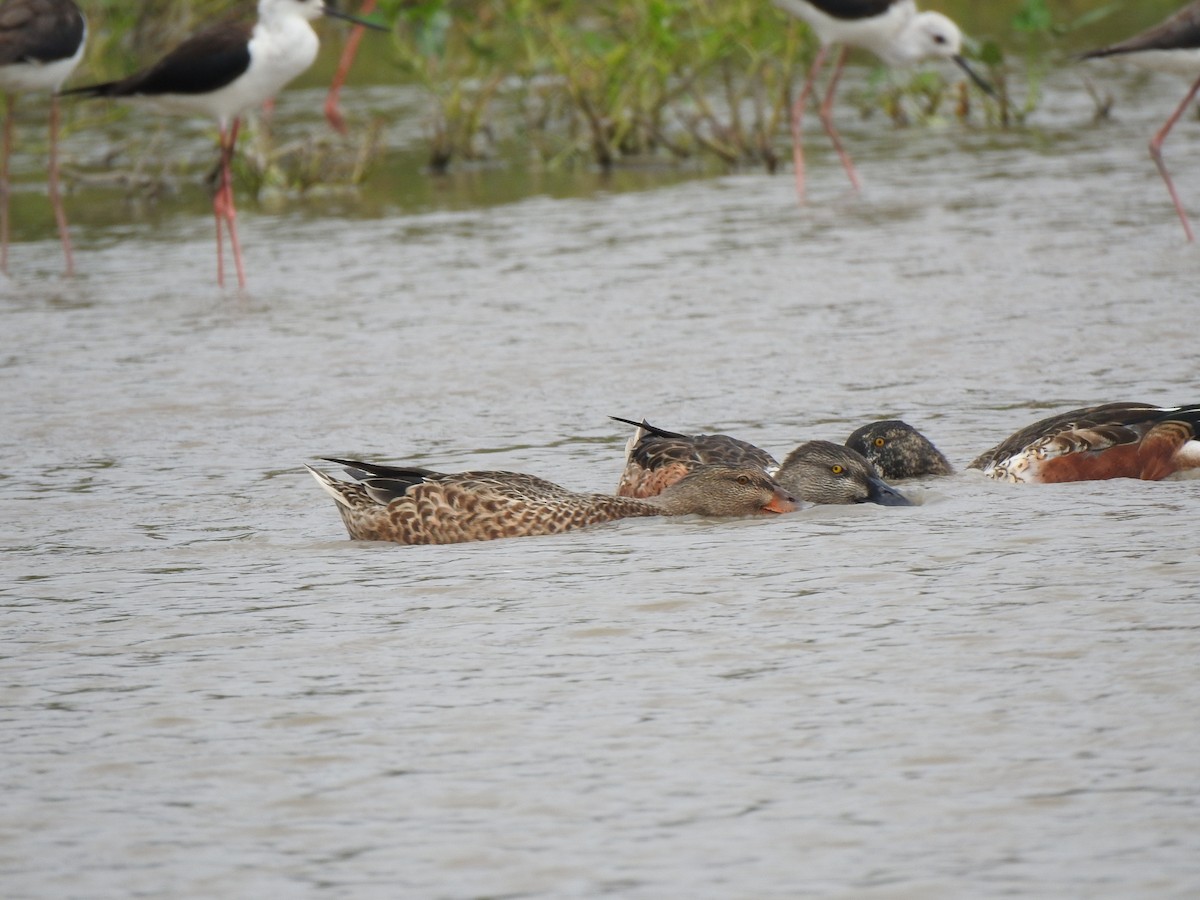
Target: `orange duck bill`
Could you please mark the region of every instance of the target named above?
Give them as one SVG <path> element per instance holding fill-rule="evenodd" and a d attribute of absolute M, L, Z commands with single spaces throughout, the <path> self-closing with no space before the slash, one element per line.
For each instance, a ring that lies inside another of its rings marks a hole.
<path fill-rule="evenodd" d="M 781 490 L 775 493 L 770 502 L 761 508 L 762 514 L 780 514 L 793 512 L 801 508 L 802 504 L 798 499 Z"/>

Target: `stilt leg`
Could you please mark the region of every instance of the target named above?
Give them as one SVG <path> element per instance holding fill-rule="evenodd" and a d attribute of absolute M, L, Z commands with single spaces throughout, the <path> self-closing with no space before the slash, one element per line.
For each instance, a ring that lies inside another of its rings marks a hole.
<path fill-rule="evenodd" d="M 810 67 L 800 93 L 791 109 L 791 126 L 793 145 L 794 174 L 798 200 L 802 206 L 805 202 L 805 170 L 803 152 L 802 120 L 809 97 L 812 95 L 816 77 L 825 61 L 828 49 L 821 45 Z"/>
<path fill-rule="evenodd" d="M 8 274 L 8 249 L 10 236 L 9 217 L 10 184 L 9 177 L 9 166 L 12 142 L 13 119 L 15 108 L 15 95 L 8 95 L 5 99 L 5 119 L 3 131 L 3 143 L 0 161 L 0 273 Z"/>
<path fill-rule="evenodd" d="M 51 100 L 49 166 L 48 180 L 50 197 L 65 258 L 65 274 L 69 277 L 74 275 L 73 255 L 67 219 L 60 192 L 58 146 L 60 119 L 59 97 L 56 93 Z"/>
<path fill-rule="evenodd" d="M 1189 242 L 1194 241 L 1194 235 L 1187 216 L 1165 165 L 1162 155 L 1162 146 L 1168 134 L 1190 105 L 1200 90 L 1200 78 L 1193 84 L 1181 103 L 1156 134 L 1149 144 L 1150 153 L 1166 185 Z"/>
<path fill-rule="evenodd" d="M 852 162 L 842 143 L 840 136 L 833 123 L 832 112 L 832 107 L 835 94 L 844 66 L 847 54 L 847 48 L 843 47 L 840 52 L 829 82 L 825 98 L 820 107 L 819 112 L 822 123 L 855 190 L 861 190 L 860 182 Z"/>
<path fill-rule="evenodd" d="M 325 115 L 331 126 L 341 134 L 347 134 L 347 128 L 339 107 L 339 98 L 341 89 L 345 82 L 356 55 L 365 30 L 362 25 L 355 25 L 348 38 L 326 100 L 324 108 Z M 377 0 L 364 0 L 359 11 L 359 15 L 366 15 L 374 10 Z"/>
<path fill-rule="evenodd" d="M 227 147 L 223 155 L 223 179 L 225 190 L 224 214 L 228 227 L 239 289 L 244 290 L 246 285 L 243 259 L 236 227 L 236 210 L 233 191 L 231 165 L 236 146 L 237 135 L 240 127 L 240 118 L 235 118 L 230 129 Z"/>
<path fill-rule="evenodd" d="M 227 174 L 227 157 L 226 153 L 227 129 L 222 123 L 219 127 L 219 171 L 217 183 L 213 196 L 213 207 L 216 231 L 217 279 L 219 287 L 224 288 L 223 228 L 225 213 L 225 193 Z"/>

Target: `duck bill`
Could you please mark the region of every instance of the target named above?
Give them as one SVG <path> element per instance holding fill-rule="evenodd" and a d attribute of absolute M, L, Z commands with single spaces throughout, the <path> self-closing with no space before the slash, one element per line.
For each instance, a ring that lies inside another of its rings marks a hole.
<path fill-rule="evenodd" d="M 977 73 L 967 62 L 965 58 L 960 55 L 956 55 L 952 57 L 954 63 L 962 69 L 981 91 L 994 99 L 998 99 L 998 95 L 994 87 Z"/>
<path fill-rule="evenodd" d="M 367 20 L 341 11 L 328 6 L 322 10 L 325 16 L 350 22 L 356 25 L 374 30 L 386 32 L 391 30 L 388 26 Z"/>
<path fill-rule="evenodd" d="M 775 494 L 769 503 L 762 507 L 760 511 L 765 514 L 780 514 L 792 512 L 800 508 L 800 501 L 789 495 L 781 492 Z"/>
<path fill-rule="evenodd" d="M 909 499 L 886 482 L 878 478 L 871 478 L 868 483 L 868 495 L 865 502 L 869 502 L 887 506 L 910 506 L 915 505 Z"/>

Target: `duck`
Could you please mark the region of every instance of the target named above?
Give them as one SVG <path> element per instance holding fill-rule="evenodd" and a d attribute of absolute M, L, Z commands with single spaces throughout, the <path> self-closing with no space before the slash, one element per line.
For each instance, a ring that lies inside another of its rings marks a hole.
<path fill-rule="evenodd" d="M 976 458 L 967 468 L 981 471 L 988 478 L 1016 483 L 1054 483 L 1127 478 L 1155 481 L 1200 467 L 1200 405 L 1166 408 L 1135 402 L 1117 402 L 1066 411 L 1041 420 L 1023 428 Z"/>
<path fill-rule="evenodd" d="M 734 464 L 752 467 L 771 476 L 785 489 L 806 502 L 818 504 L 851 504 L 868 502 L 892 506 L 913 505 L 910 500 L 877 475 L 870 463 L 857 452 L 833 442 L 818 440 L 801 443 L 780 464 L 767 452 L 750 443 L 728 435 L 685 435 L 657 428 L 645 420 L 641 422 L 614 416 L 614 420 L 635 426 L 637 430 L 626 444 L 626 464 L 617 489 L 618 496 L 645 498 L 655 496 L 699 466 L 717 464 Z"/>
<path fill-rule="evenodd" d="M 333 498 L 351 539 L 418 545 L 446 544 L 558 533 L 630 517 L 695 515 L 724 518 L 788 513 L 799 508 L 799 501 L 760 469 L 746 466 L 720 465 L 700 466 L 656 497 L 641 499 L 575 492 L 534 475 L 502 471 L 471 471 L 447 474 L 417 467 L 396 467 L 340 458 L 323 458 L 344 468 L 354 481 L 341 480 L 311 466 L 305 466 L 321 487 Z"/>
<path fill-rule="evenodd" d="M 857 452 L 870 462 L 881 478 L 891 481 L 931 476 L 954 475 L 954 468 L 947 459 L 924 434 L 902 420 L 892 419 L 872 422 L 855 430 L 845 441 L 845 446 Z"/>

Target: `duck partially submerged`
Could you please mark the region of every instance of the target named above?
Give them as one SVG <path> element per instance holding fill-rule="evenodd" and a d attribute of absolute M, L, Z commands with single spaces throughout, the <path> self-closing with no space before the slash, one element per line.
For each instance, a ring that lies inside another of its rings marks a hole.
<path fill-rule="evenodd" d="M 859 454 L 844 446 L 829 441 L 815 440 L 798 445 L 781 463 L 775 477 L 780 484 L 806 501 L 821 504 L 843 504 L 872 503 L 888 506 L 912 506 L 912 502 L 904 495 L 878 476 L 869 462 Z"/>
<path fill-rule="evenodd" d="M 978 457 L 968 467 L 981 470 L 986 477 L 1018 483 L 1046 483 L 1112 479 L 1122 477 L 1157 481 L 1182 471 L 1200 468 L 1200 405 L 1172 408 L 1161 408 L 1143 403 L 1120 402 L 1073 410 L 1046 418 L 1022 429 Z"/>
<path fill-rule="evenodd" d="M 626 446 L 626 465 L 616 492 L 621 497 L 653 497 L 698 467 L 715 463 L 749 465 L 773 477 L 784 489 L 809 502 L 827 504 L 877 503 L 883 505 L 912 505 L 909 500 L 879 477 L 867 460 L 853 450 L 827 441 L 811 441 L 800 445 L 780 464 L 769 453 L 745 441 L 726 435 L 685 435 L 660 429 L 647 422 L 611 417 L 616 420 L 637 426 L 637 430 Z"/>
<path fill-rule="evenodd" d="M 327 461 L 342 465 L 355 481 L 342 481 L 310 466 L 308 470 L 336 503 L 348 533 L 353 539 L 387 541 L 403 544 L 445 544 L 557 533 L 624 518 L 692 514 L 714 517 L 739 517 L 790 512 L 798 508 L 798 501 L 761 470 L 748 466 L 702 465 L 657 497 L 643 499 L 574 492 L 538 477 L 519 473 L 486 471 L 443 474 L 420 468 L 388 466 L 330 457 Z"/>
<path fill-rule="evenodd" d="M 946 458 L 926 436 L 902 420 L 880 420 L 857 428 L 847 439 L 844 445 L 860 454 L 870 462 L 881 477 L 888 480 L 900 480 L 935 475 L 954 475 L 954 469 Z"/>

